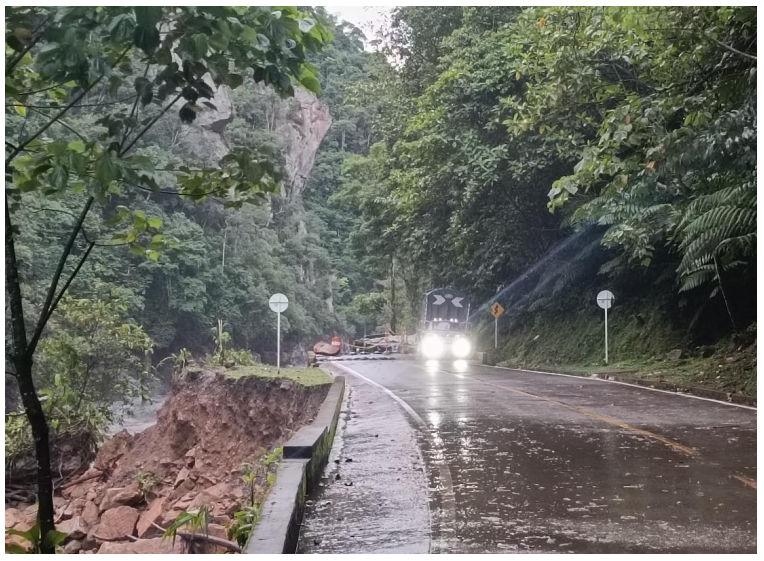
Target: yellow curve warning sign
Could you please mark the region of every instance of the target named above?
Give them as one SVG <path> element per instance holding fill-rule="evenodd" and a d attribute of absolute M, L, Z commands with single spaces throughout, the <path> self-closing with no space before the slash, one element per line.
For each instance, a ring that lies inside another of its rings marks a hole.
<path fill-rule="evenodd" d="M 500 304 L 500 303 L 496 302 L 490 307 L 490 312 L 494 318 L 498 319 L 505 311 L 504 307 Z"/>

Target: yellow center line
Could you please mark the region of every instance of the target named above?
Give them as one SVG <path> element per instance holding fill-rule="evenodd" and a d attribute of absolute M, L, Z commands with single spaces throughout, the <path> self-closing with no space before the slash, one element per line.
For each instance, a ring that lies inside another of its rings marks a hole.
<path fill-rule="evenodd" d="M 440 370 L 438 371 L 460 378 L 473 380 L 491 386 L 509 391 L 517 394 L 551 403 L 589 417 L 606 423 L 641 435 L 661 443 L 680 453 L 696 458 L 701 458 L 700 451 L 653 432 L 629 424 L 607 416 L 571 405 L 555 399 L 527 392 L 514 388 L 491 382 L 472 376 Z M 731 476 L 748 487 L 757 490 L 757 484 L 755 480 L 743 475 L 735 474 Z"/>
<path fill-rule="evenodd" d="M 578 413 L 601 421 L 636 433 L 660 442 L 664 444 L 678 452 L 697 458 L 701 456 L 698 451 L 671 439 L 655 433 L 603 415 L 584 409 L 570 405 L 558 400 L 534 394 L 513 388 L 490 382 L 471 376 L 467 376 L 459 374 L 446 373 L 468 379 L 472 379 L 483 383 L 489 385 L 529 397 L 552 403 Z M 744 475 L 734 474 L 731 476 L 753 490 L 757 490 L 757 481 Z"/>
<path fill-rule="evenodd" d="M 458 375 L 462 377 L 474 380 L 521 395 L 552 403 L 586 416 L 641 435 L 660 442 L 680 453 L 693 457 L 697 457 L 700 455 L 698 451 L 671 439 L 655 433 L 629 424 L 598 413 L 570 405 L 558 400 L 547 397 L 534 394 L 513 388 L 490 382 L 470 376 Z"/>
<path fill-rule="evenodd" d="M 755 490 L 757 490 L 757 485 L 756 480 L 754 480 L 746 476 L 742 475 L 733 475 L 733 477 L 741 482 L 745 485 Z"/>

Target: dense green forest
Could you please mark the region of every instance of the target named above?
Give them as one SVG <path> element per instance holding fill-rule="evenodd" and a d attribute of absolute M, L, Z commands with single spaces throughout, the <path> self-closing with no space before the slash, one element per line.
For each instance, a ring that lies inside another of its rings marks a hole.
<path fill-rule="evenodd" d="M 56 437 L 74 431 L 95 446 L 103 428 L 135 397 L 149 395 L 161 358 L 222 357 L 227 346 L 235 360 L 273 359 L 275 319 L 266 302 L 278 290 L 291 298 L 283 323 L 285 349 L 300 350 L 333 335 L 352 337 L 370 329 L 415 330 L 421 294 L 434 286 L 452 285 L 472 295 L 477 331 L 489 317 L 481 305 L 498 299 L 509 311 L 502 325 L 506 359 L 569 362 L 594 361 L 601 319 L 592 299 L 605 285 L 618 295 L 622 321 L 615 327 L 617 344 L 634 359 L 659 355 L 676 346 L 695 347 L 755 332 L 756 230 L 756 7 L 398 7 L 375 38 L 317 8 L 8 8 L 6 20 L 6 411 L 22 402 L 32 426 L 21 415 L 5 420 L 13 459 L 47 447 L 48 423 Z M 283 130 L 303 122 L 317 95 L 318 149 L 290 144 Z M 311 164 L 302 178 L 293 168 L 304 155 Z M 755 372 L 742 385 L 755 388 Z"/>
<path fill-rule="evenodd" d="M 595 293 L 608 286 L 620 301 L 613 324 L 622 360 L 658 357 L 674 347 L 697 349 L 735 333 L 736 347 L 755 339 L 756 176 L 756 10 L 752 8 L 514 8 L 404 7 L 394 11 L 390 27 L 377 41 L 397 70 L 363 90 L 380 108 L 374 122 L 384 138 L 362 159 L 348 162 L 342 193 L 363 211 L 353 237 L 359 247 L 374 247 L 396 262 L 411 305 L 426 287 L 450 284 L 468 291 L 478 303 L 499 300 L 509 311 L 503 322 L 506 359 L 554 362 L 601 361 L 602 316 L 594 304 Z M 525 275 L 531 266 L 551 253 L 552 258 Z M 490 319 L 483 307 L 475 321 Z M 743 384 L 755 389 L 755 374 Z"/>

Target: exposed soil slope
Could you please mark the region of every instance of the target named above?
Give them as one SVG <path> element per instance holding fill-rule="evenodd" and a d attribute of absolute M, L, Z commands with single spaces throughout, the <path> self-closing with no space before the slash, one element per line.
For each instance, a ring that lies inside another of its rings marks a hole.
<path fill-rule="evenodd" d="M 70 534 L 68 547 L 71 552 L 99 550 L 104 553 L 143 552 L 152 545 L 135 539 L 156 538 L 160 533 L 152 523 L 167 527 L 181 512 L 207 505 L 212 515 L 211 534 L 224 538 L 234 512 L 242 507 L 250 491 L 241 478 L 241 467 L 244 462 L 257 466 L 264 454 L 283 444 L 293 432 L 313 418 L 328 391 L 329 384 L 308 385 L 289 379 L 251 375 L 245 370 L 214 370 L 191 368 L 184 372 L 175 383 L 171 394 L 161 408 L 155 425 L 134 436 L 123 430 L 101 446 L 92 468 L 65 486 L 57 500 L 58 529 Z M 34 507 L 23 509 L 6 509 L 6 520 L 13 520 L 17 529 L 30 525 L 34 518 Z M 170 552 L 174 549 L 165 541 L 151 551 Z M 261 480 L 266 474 L 259 469 Z"/>

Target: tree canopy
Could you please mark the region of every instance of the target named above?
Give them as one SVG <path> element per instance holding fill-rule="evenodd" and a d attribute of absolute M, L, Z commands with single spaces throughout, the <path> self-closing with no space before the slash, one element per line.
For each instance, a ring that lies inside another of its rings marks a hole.
<path fill-rule="evenodd" d="M 484 297 L 517 275 L 567 232 L 595 223 L 605 227 L 602 244 L 615 250 L 600 272 L 615 275 L 656 267 L 673 267 L 677 290 L 716 294 L 721 273 L 751 276 L 755 256 L 756 10 L 752 8 L 631 7 L 563 7 L 518 9 L 400 8 L 394 12 L 392 31 L 382 38 L 402 70 L 395 75 L 400 86 L 377 88 L 384 114 L 408 107 L 407 116 L 396 115 L 397 128 L 384 128 L 388 152 L 384 193 L 373 213 L 364 213 L 363 223 L 394 238 L 392 243 L 418 264 L 418 274 L 431 283 L 454 283 Z M 379 226 L 387 206 L 391 220 Z M 414 102 L 401 103 L 415 91 Z M 429 45 L 416 51 L 419 42 Z"/>

